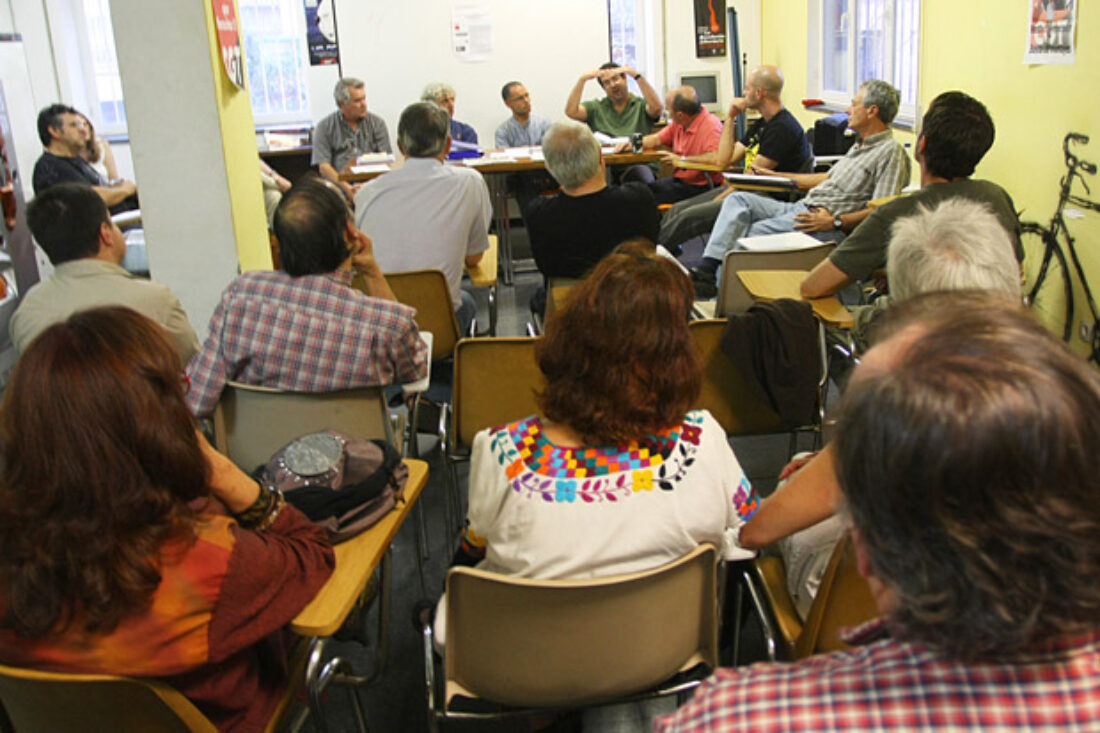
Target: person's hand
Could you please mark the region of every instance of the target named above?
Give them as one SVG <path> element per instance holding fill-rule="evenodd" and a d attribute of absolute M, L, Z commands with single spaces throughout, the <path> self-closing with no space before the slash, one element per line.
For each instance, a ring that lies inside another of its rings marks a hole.
<path fill-rule="evenodd" d="M 670 151 L 659 151 L 658 153 L 661 162 L 675 167 L 679 166 L 682 161 L 680 156 Z"/>
<path fill-rule="evenodd" d="M 742 97 L 737 97 L 732 100 L 728 113 L 729 118 L 735 118 L 739 115 L 744 113 L 747 108 L 747 100 Z"/>
<path fill-rule="evenodd" d="M 817 452 L 813 452 L 795 458 L 788 463 L 782 470 L 777 479 L 781 481 L 786 479 L 813 459 L 817 454 Z"/>
<path fill-rule="evenodd" d="M 794 216 L 794 225 L 797 230 L 809 233 L 831 231 L 834 229 L 833 222 L 833 215 L 826 209 L 822 207 L 816 207 Z"/>
<path fill-rule="evenodd" d="M 770 176 L 774 176 L 778 175 L 776 172 L 770 169 L 758 167 L 754 165 L 750 165 L 745 168 L 745 173 L 753 175 Z"/>
<path fill-rule="evenodd" d="M 292 186 L 290 181 L 284 177 L 280 175 L 276 175 L 275 182 L 276 180 L 276 185 L 280 192 L 284 193 L 289 190 Z"/>
<path fill-rule="evenodd" d="M 586 82 L 590 80 L 596 79 L 600 77 L 604 70 L 600 69 L 596 69 L 586 72 L 581 75 L 580 79 Z"/>
<path fill-rule="evenodd" d="M 364 233 L 357 229 L 349 222 L 346 239 L 349 246 L 352 266 L 356 271 L 367 277 L 381 276 L 381 270 L 373 254 L 373 247 L 371 239 Z"/>
<path fill-rule="evenodd" d="M 137 191 L 136 184 L 131 181 L 122 179 L 112 187 L 122 190 L 127 196 L 135 195 Z"/>
<path fill-rule="evenodd" d="M 233 463 L 230 459 L 213 448 L 200 431 L 196 430 L 196 435 L 207 466 L 208 484 L 211 493 L 223 503 L 231 512 L 238 513 L 244 511 L 254 503 L 259 493 L 259 485 Z"/>
<path fill-rule="evenodd" d="M 627 77 L 632 78 L 636 76 L 639 73 L 630 66 L 623 65 L 615 69 L 609 70 L 615 73 L 624 73 Z"/>
<path fill-rule="evenodd" d="M 632 151 L 632 143 L 629 141 L 623 141 L 616 144 L 614 149 L 614 153 L 624 153 Z"/>
<path fill-rule="evenodd" d="M 714 198 L 714 201 L 720 201 L 736 191 L 736 187 L 727 184 L 723 186 L 723 190 Z"/>

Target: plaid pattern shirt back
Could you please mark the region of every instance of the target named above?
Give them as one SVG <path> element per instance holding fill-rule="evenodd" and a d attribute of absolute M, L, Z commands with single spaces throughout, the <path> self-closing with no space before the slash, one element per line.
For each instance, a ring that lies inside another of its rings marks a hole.
<path fill-rule="evenodd" d="M 657 731 L 743 730 L 748 731 L 839 731 L 931 730 L 1100 731 L 1100 631 L 1048 645 L 1040 650 L 1008 660 L 965 663 L 942 658 L 923 645 L 890 638 L 884 619 L 875 619 L 844 635 L 856 648 L 786 664 L 757 664 L 749 667 L 719 670 L 698 689 L 693 699 L 673 715 L 657 720 Z"/>
<path fill-rule="evenodd" d="M 810 190 L 803 201 L 808 206 L 821 206 L 836 215 L 864 209 L 870 200 L 899 194 L 910 179 L 911 162 L 903 146 L 894 140 L 889 129 L 864 139 L 858 140 L 841 159 L 836 162 L 830 170 L 826 179 Z"/>
<path fill-rule="evenodd" d="M 193 358 L 186 369 L 192 384 L 186 400 L 193 413 L 201 417 L 212 413 L 227 382 L 234 381 L 292 391 L 315 392 L 416 381 L 426 373 L 428 352 L 416 329 L 413 308 L 391 301 L 370 297 L 351 287 L 352 271 L 293 277 L 282 271 L 258 271 L 243 274 L 228 286 L 210 322 L 209 333 L 201 351 Z"/>

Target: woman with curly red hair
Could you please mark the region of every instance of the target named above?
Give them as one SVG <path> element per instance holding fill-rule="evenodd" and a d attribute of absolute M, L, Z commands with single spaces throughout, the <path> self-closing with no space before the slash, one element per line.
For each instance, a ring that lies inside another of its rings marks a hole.
<path fill-rule="evenodd" d="M 681 556 L 702 542 L 712 542 L 729 556 L 736 556 L 735 531 L 753 514 L 758 501 L 729 446 L 723 429 L 705 410 L 691 410 L 701 387 L 701 371 L 687 325 L 694 293 L 690 281 L 674 263 L 630 243 L 601 260 L 586 279 L 571 289 L 565 309 L 555 313 L 535 353 L 547 384 L 538 397 L 541 414 L 479 433 L 473 444 L 465 547 L 483 558 L 478 567 L 496 572 L 539 578 L 582 578 L 651 569 Z"/>
<path fill-rule="evenodd" d="M 162 328 L 127 308 L 111 307 L 78 313 L 44 331 L 21 357 L 6 391 L 0 423 L 0 662 L 54 671 L 162 678 L 192 700 L 219 728 L 261 730 L 286 687 L 288 655 L 282 628 L 311 600 L 332 571 L 334 557 L 323 532 L 275 493 L 258 485 L 199 436 L 184 400 L 185 385 L 179 358 Z"/>

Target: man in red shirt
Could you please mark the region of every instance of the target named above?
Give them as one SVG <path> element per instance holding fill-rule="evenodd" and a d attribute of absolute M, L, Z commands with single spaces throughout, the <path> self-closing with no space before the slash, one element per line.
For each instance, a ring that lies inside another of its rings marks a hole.
<path fill-rule="evenodd" d="M 666 101 L 670 123 L 659 132 L 645 136 L 642 140 L 643 150 L 661 149 L 663 161 L 675 166 L 687 157 L 718 150 L 722 132 L 722 121 L 700 104 L 695 89 L 688 86 L 680 86 L 669 91 Z M 646 179 L 659 204 L 676 202 L 704 192 L 713 184 L 721 184 L 721 174 L 713 173 L 709 182 L 707 174 L 701 171 L 677 168 L 671 178 L 653 179 L 651 168 L 636 165 L 623 177 L 623 181 Z M 624 143 L 619 147 L 624 150 L 630 146 Z"/>

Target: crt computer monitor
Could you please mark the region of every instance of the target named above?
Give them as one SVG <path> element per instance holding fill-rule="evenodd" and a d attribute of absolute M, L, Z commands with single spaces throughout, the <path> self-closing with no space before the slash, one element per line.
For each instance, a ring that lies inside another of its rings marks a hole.
<path fill-rule="evenodd" d="M 679 75 L 679 84 L 693 87 L 698 95 L 700 103 L 713 112 L 718 107 L 719 95 L 718 91 L 719 75 L 715 72 L 684 72 Z"/>

